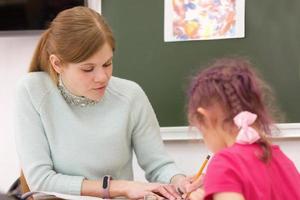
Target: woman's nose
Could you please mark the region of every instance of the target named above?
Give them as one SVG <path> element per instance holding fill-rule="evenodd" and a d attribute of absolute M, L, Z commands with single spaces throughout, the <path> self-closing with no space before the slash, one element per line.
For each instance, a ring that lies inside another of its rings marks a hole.
<path fill-rule="evenodd" d="M 106 82 L 108 78 L 108 76 L 104 68 L 103 67 L 99 67 L 96 71 L 95 69 L 95 74 L 94 78 L 95 82 Z"/>

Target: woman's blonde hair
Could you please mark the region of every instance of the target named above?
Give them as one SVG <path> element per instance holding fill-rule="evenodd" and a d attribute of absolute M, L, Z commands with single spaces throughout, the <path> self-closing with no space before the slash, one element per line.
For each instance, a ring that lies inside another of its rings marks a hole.
<path fill-rule="evenodd" d="M 29 72 L 44 71 L 48 73 L 53 81 L 56 83 L 58 82 L 58 75 L 51 65 L 49 58 L 50 54 L 54 54 L 59 58 L 62 63 L 78 63 L 84 61 L 95 53 L 106 43 L 110 45 L 113 51 L 115 48 L 115 42 L 112 31 L 101 15 L 95 11 L 87 7 L 79 6 L 60 12 L 52 22 L 47 30 L 42 35 L 35 50 L 29 69 Z"/>

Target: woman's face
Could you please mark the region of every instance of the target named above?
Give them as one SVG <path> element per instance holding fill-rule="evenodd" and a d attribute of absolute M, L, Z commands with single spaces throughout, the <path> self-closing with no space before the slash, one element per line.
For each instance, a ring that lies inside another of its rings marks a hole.
<path fill-rule="evenodd" d="M 112 63 L 113 53 L 112 49 L 109 44 L 105 43 L 101 49 L 96 52 L 96 53 L 86 60 L 82 62 L 78 63 L 69 63 L 62 67 L 60 74 L 63 82 L 66 88 L 73 94 L 79 96 L 83 96 L 89 98 L 89 99 L 98 101 L 102 98 L 104 94 L 109 81 L 112 75 L 112 71 L 113 67 Z"/>

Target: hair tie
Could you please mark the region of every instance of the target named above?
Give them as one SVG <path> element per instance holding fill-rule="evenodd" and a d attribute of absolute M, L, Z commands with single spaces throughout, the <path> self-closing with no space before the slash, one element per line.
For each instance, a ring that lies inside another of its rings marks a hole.
<path fill-rule="evenodd" d="M 247 111 L 242 111 L 233 118 L 235 124 L 236 124 L 240 131 L 239 132 L 236 139 L 236 143 L 243 144 L 250 144 L 254 143 L 258 140 L 260 139 L 260 135 L 258 133 L 254 128 L 250 127 L 255 121 L 257 117 L 257 115 Z"/>

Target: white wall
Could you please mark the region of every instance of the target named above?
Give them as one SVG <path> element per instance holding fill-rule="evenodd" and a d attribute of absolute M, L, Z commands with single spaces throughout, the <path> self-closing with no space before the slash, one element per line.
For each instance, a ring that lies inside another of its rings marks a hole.
<path fill-rule="evenodd" d="M 18 161 L 15 149 L 12 121 L 13 115 L 13 100 L 15 84 L 20 77 L 25 74 L 28 67 L 39 36 L 39 32 L 21 32 L 17 33 L 1 33 L 0 38 L 0 112 L 0 191 L 6 190 L 11 183 L 12 183 L 19 173 Z"/>

